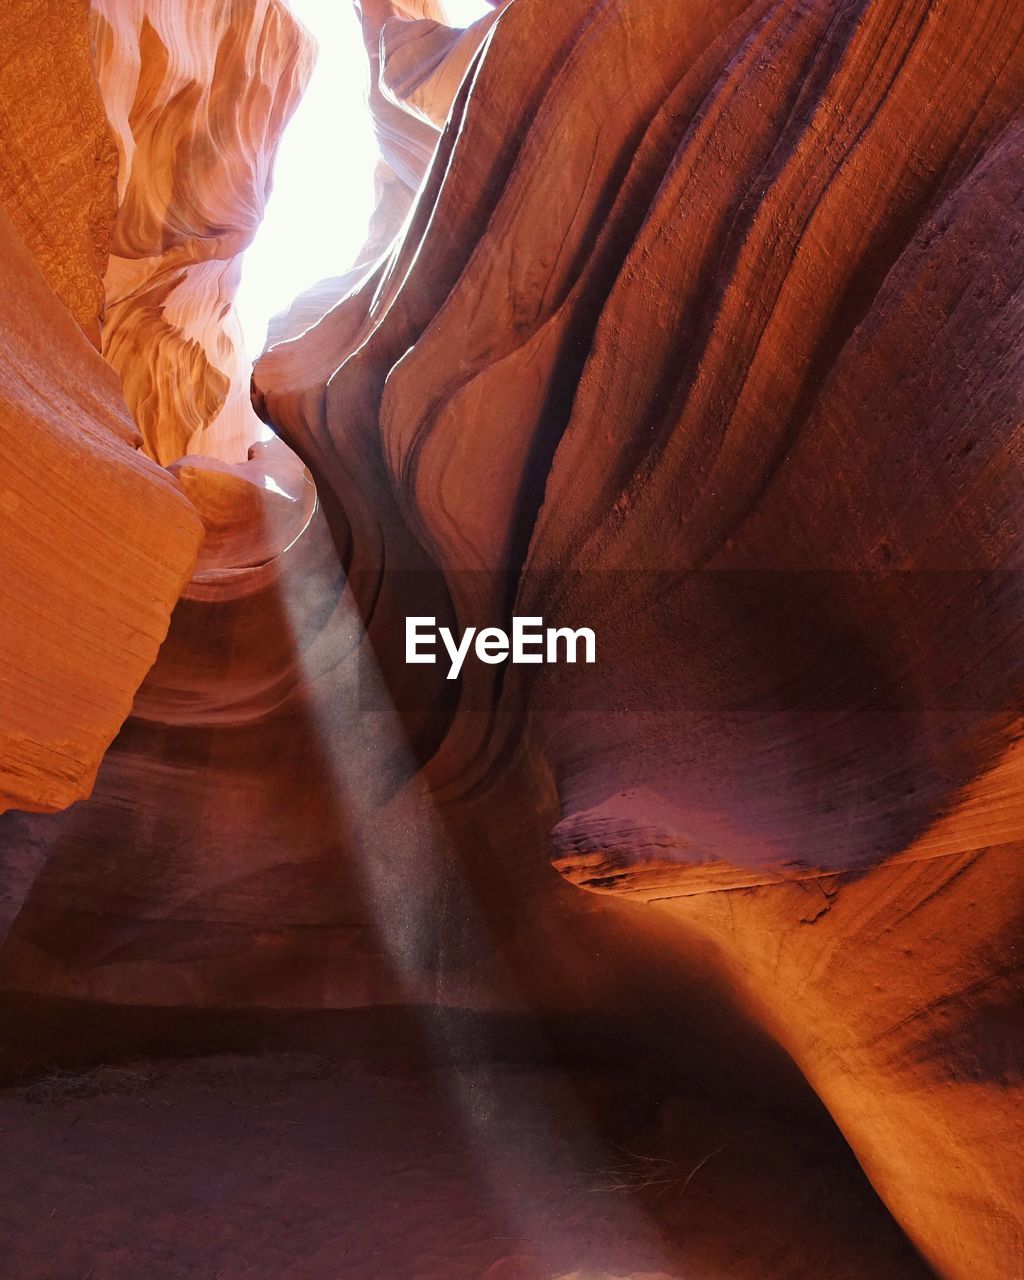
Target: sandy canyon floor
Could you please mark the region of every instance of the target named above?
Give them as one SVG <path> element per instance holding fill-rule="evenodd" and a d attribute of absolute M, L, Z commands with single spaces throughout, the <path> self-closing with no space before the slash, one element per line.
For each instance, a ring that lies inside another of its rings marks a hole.
<path fill-rule="evenodd" d="M 5 1280 L 561 1280 L 856 1280 L 916 1280 L 927 1275 L 827 1122 L 742 1102 L 725 1104 L 623 1076 L 494 1065 L 446 1071 L 369 1070 L 303 1054 L 132 1063 L 46 1077 L 0 1094 L 0 1246 Z"/>

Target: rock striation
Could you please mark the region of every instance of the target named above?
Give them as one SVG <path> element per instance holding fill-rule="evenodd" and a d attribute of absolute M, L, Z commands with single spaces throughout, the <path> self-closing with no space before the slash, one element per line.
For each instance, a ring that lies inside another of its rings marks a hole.
<path fill-rule="evenodd" d="M 553 781 L 549 855 L 567 879 L 610 900 L 654 903 L 648 914 L 714 946 L 718 971 L 797 1063 L 836 1117 L 881 1194 L 942 1276 L 1012 1276 L 1020 1252 L 1024 1184 L 1007 1172 L 1020 1145 L 1022 841 L 1018 644 L 1022 626 L 1019 451 L 1024 359 L 1021 144 L 1024 139 L 1024 17 L 1013 3 L 765 3 L 548 5 L 518 0 L 498 20 L 482 61 L 464 83 L 398 244 L 369 280 L 302 336 L 274 347 L 256 367 L 257 403 L 338 500 L 349 573 L 386 675 L 396 621 L 409 612 L 450 612 L 461 630 L 524 615 L 599 629 L 598 667 L 477 667 L 463 678 L 456 705 L 442 687 L 431 694 L 449 726 L 427 772 L 443 805 L 486 793 L 493 822 L 514 822 L 525 801 L 505 773 L 525 740 Z M 409 608 L 409 583 L 430 577 L 434 608 Z M 411 83 L 393 39 L 392 84 Z"/>
<path fill-rule="evenodd" d="M 248 399 L 249 369 L 233 304 L 243 254 L 262 219 L 277 143 L 312 68 L 313 43 L 282 0 L 236 0 L 187 12 L 179 0 L 94 1 L 91 13 L 97 72 L 105 106 L 119 144 L 118 208 L 105 283 L 104 355 L 121 377 L 125 395 L 151 457 L 165 465 L 190 452 L 241 462 L 259 429 Z"/>
<path fill-rule="evenodd" d="M 172 479 L 137 452 L 138 434 L 121 396 L 116 376 L 97 352 L 104 263 L 114 220 L 116 156 L 92 73 L 85 4 L 16 4 L 5 14 L 0 47 L 5 74 L 0 90 L 0 249 L 4 286 L 0 293 L 0 786 L 0 809 L 58 810 L 87 795 L 104 752 L 127 715 L 134 695 L 167 630 L 171 609 L 191 571 L 201 533 L 199 522 Z"/>
<path fill-rule="evenodd" d="M 157 549 L 202 550 L 156 657 L 88 800 L 65 814 L 4 817 L 0 1066 L 38 1052 L 45 1020 L 62 1055 L 144 1044 L 223 1046 L 239 1014 L 266 1039 L 291 1015 L 401 1014 L 447 1060 L 457 1059 L 474 1018 L 513 1026 L 533 1050 L 565 1026 L 611 1029 L 620 1052 L 671 1072 L 702 1057 L 786 1095 L 791 1062 L 831 1113 L 883 1200 L 939 1276 L 1013 1278 L 1024 1240 L 1021 723 L 1021 424 L 1024 420 L 1024 14 L 1014 0 L 515 1 L 456 34 L 432 3 L 361 5 L 382 158 L 380 208 L 364 257 L 348 277 L 299 301 L 253 374 L 254 406 L 288 443 L 253 447 L 228 309 L 238 256 L 261 211 L 275 139 L 306 73 L 307 43 L 279 4 L 200 6 L 96 3 L 94 25 L 100 80 L 120 150 L 120 210 L 112 222 L 110 145 L 100 146 L 96 189 L 67 226 L 39 235 L 78 265 L 47 265 L 10 237 L 32 308 L 0 319 L 20 339 L 6 381 L 30 367 L 29 390 L 62 379 L 67 399 L 12 400 L 12 423 L 27 405 L 55 435 L 40 463 L 67 511 L 74 464 L 91 477 L 82 523 L 46 537 L 24 516 L 12 563 L 33 568 L 16 606 L 110 643 L 131 623 L 138 684 L 188 567 Z M 596 666 L 466 665 L 461 681 L 404 661 L 404 621 L 415 613 L 460 631 L 529 616 L 598 632 Z M 103 345 L 160 470 L 122 445 L 105 471 L 102 434 L 67 428 L 72 414 L 124 415 L 88 389 L 102 364 L 79 329 L 100 315 L 87 267 L 111 235 Z M 58 687 L 110 715 L 129 690 L 90 687 L 111 665 L 70 645 Z M 26 723 L 69 724 L 48 683 L 19 712 Z M 23 513 L 36 439 L 10 450 L 27 477 L 0 511 Z M 38 352 L 55 332 L 70 355 L 57 374 Z M 21 185 L 43 206 L 53 177 Z"/>

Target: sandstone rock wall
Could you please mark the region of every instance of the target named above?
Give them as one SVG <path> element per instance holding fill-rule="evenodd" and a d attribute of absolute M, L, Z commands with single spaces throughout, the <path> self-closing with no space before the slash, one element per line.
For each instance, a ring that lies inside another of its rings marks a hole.
<path fill-rule="evenodd" d="M 104 302 L 102 280 L 107 261 L 112 223 L 116 212 L 117 151 L 96 88 L 88 26 L 88 0 L 13 0 L 5 7 L 3 41 L 3 82 L 0 86 L 0 130 L 4 139 L 0 157 L 0 199 L 15 229 L 38 264 L 43 277 L 97 347 Z"/>
<path fill-rule="evenodd" d="M 318 501 L 300 463 L 283 447 L 259 447 L 244 465 L 191 454 L 169 468 L 204 520 L 205 542 L 164 644 L 88 803 L 52 819 L 11 815 L 0 834 L 14 891 L 0 957 L 0 996 L 6 1009 L 57 1008 L 64 1026 L 101 1022 L 103 1009 L 178 1011 L 193 1028 L 206 1012 L 286 1013 L 410 1008 L 424 1038 L 442 1053 L 457 1053 L 459 1017 L 525 1018 L 530 1046 L 543 1048 L 545 1020 L 562 1017 L 645 1037 L 684 1008 L 707 1043 L 738 1040 L 771 1072 L 785 1079 L 785 1065 L 731 1007 L 702 962 L 702 942 L 683 958 L 661 938 L 635 949 L 635 907 L 600 911 L 555 876 L 543 858 L 550 780 L 527 755 L 515 763 L 522 792 L 546 797 L 535 813 L 526 805 L 512 830 L 491 822 L 487 801 L 439 807 L 418 767 L 436 752 L 454 708 L 436 680 L 402 664 L 403 625 L 394 615 L 389 652 L 370 642 L 358 604 L 381 574 L 363 544 L 355 565 L 344 518 L 328 489 Z M 401 562 L 410 573 L 399 596 L 390 584 L 379 608 L 446 606 L 444 581 L 410 537 Z M 658 1049 L 667 1062 L 680 1060 L 685 1035 Z"/>
<path fill-rule="evenodd" d="M 450 726 L 428 769 L 436 794 L 453 804 L 483 792 L 511 824 L 524 798 L 506 787 L 508 763 L 526 732 L 557 792 L 549 846 L 554 863 L 573 883 L 671 918 L 680 939 L 709 938 L 734 989 L 790 1052 L 838 1119 L 882 1194 L 941 1275 L 1011 1277 L 1020 1255 L 1023 1190 L 1007 1153 L 1020 1150 L 1022 838 L 1019 755 L 1021 596 L 1019 442 L 1024 362 L 1020 149 L 1024 116 L 1024 17 L 1013 3 L 775 3 L 546 5 L 517 0 L 503 15 L 444 132 L 398 250 L 367 284 L 300 339 L 271 351 L 256 369 L 257 400 L 339 501 L 349 563 L 383 670 L 400 690 L 401 670 L 388 656 L 422 552 L 439 572 L 432 609 L 466 625 L 507 624 L 512 613 L 599 630 L 598 668 L 472 668 L 452 706 L 440 684 L 433 695 Z"/>
<path fill-rule="evenodd" d="M 234 201 L 259 206 L 267 123 L 292 90 L 263 92 L 251 114 L 188 61 L 219 48 L 243 87 L 268 83 L 252 32 L 302 66 L 301 45 L 277 8 L 221 41 L 203 12 L 192 28 L 156 5 L 97 19 L 101 69 L 125 158 L 105 342 L 159 458 L 216 447 L 226 461 L 187 457 L 171 469 L 205 523 L 202 558 L 91 800 L 59 818 L 8 816 L 0 840 L 20 890 L 0 952 L 0 998 L 12 1006 L 226 1013 L 409 1008 L 448 1053 L 453 1012 L 534 1017 L 586 1012 L 636 1036 L 648 1061 L 670 1065 L 701 1048 L 783 1079 L 778 1054 L 789 1055 L 839 1123 L 880 1194 L 940 1276 L 1012 1278 L 1021 1258 L 1022 871 L 1019 461 L 1024 385 L 1024 15 L 1012 0 L 716 0 L 709 4 L 517 0 L 465 38 L 443 32 L 432 9 L 363 8 L 382 149 L 402 196 L 381 211 L 376 248 L 341 291 L 304 302 L 255 371 L 256 404 L 312 471 L 275 446 L 231 467 L 243 431 L 219 424 L 232 371 L 211 354 L 209 298 L 229 299 L 231 260 L 249 227 Z M 415 612 L 462 629 L 529 615 L 598 631 L 597 667 L 468 667 L 461 683 L 403 661 L 404 617 Z M 197 142 L 239 127 L 252 130 L 224 188 L 177 185 L 211 158 Z"/>
<path fill-rule="evenodd" d="M 0 253 L 3 287 L 0 291 L 0 809 L 57 810 L 88 794 L 103 753 L 128 713 L 132 698 L 165 635 L 172 606 L 190 573 L 200 536 L 200 524 L 171 478 L 134 451 L 139 439 L 113 373 L 96 351 L 103 294 L 102 279 L 115 211 L 116 150 L 106 125 L 92 67 L 85 4 L 15 4 L 6 11 L 0 34 L 0 60 L 5 70 L 0 89 Z"/>
<path fill-rule="evenodd" d="M 278 138 L 298 100 L 312 64 L 313 44 L 281 0 L 189 7 L 176 0 L 136 0 L 129 4 L 94 0 L 92 26 L 101 93 L 119 144 L 119 204 L 107 273 L 103 352 L 119 375 L 149 455 L 165 465 L 190 452 L 241 462 L 260 429 L 248 403 L 249 367 L 233 305 L 242 256 L 262 219 Z"/>

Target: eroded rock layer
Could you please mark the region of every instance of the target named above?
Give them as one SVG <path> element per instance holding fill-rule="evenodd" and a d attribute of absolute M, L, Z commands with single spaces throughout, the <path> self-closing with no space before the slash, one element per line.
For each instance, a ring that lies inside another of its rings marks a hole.
<path fill-rule="evenodd" d="M 165 464 L 191 452 L 242 462 L 259 429 L 248 400 L 249 370 L 233 305 L 242 255 L 261 221 L 279 136 L 300 95 L 311 66 L 313 45 L 282 0 L 242 0 L 220 5 L 183 6 L 179 0 L 136 0 L 129 4 L 93 0 L 92 23 L 101 91 L 120 148 L 119 206 L 107 273 L 103 352 L 118 373 L 150 456 Z"/>
<path fill-rule="evenodd" d="M 0 291 L 0 809 L 53 810 L 87 796 L 102 755 L 130 710 L 132 698 L 165 635 L 172 607 L 192 568 L 201 531 L 198 520 L 170 477 L 134 450 L 139 439 L 113 373 L 97 352 L 103 273 L 115 209 L 116 154 L 95 85 L 85 5 L 13 5 L 0 29 L 0 253 L 3 287 Z"/>
<path fill-rule="evenodd" d="M 546 5 L 518 0 L 500 17 L 470 86 L 464 86 L 399 245 L 370 281 L 300 339 L 274 348 L 257 367 L 258 401 L 341 504 L 348 567 L 386 678 L 400 691 L 403 669 L 388 658 L 405 614 L 449 611 L 461 630 L 524 615 L 599 631 L 598 667 L 471 667 L 452 706 L 440 681 L 433 696 L 450 724 L 428 772 L 445 803 L 486 793 L 495 823 L 524 804 L 506 785 L 508 762 L 524 731 L 554 780 L 550 852 L 561 872 L 581 887 L 656 904 L 685 937 L 711 938 L 735 989 L 792 1054 L 839 1120 L 883 1196 L 942 1275 L 1010 1277 L 1020 1256 L 1024 1188 L 1019 1179 L 1022 1006 L 1019 952 L 1024 894 L 1019 760 L 1021 427 L 1024 356 L 1021 145 L 1024 138 L 1024 14 L 1011 2 L 762 3 Z M 426 552 L 435 608 L 408 607 Z"/>
<path fill-rule="evenodd" d="M 1020 738 L 1020 438 L 1024 360 L 1024 14 L 1012 0 L 714 0 L 713 4 L 516 0 L 465 38 L 441 30 L 434 7 L 368 3 L 363 11 L 382 149 L 400 193 L 377 221 L 380 241 L 406 220 L 391 253 L 299 308 L 255 371 L 256 402 L 311 469 L 277 446 L 244 456 L 214 445 L 228 369 L 210 356 L 206 284 L 221 290 L 239 236 L 237 187 L 176 191 L 180 174 L 146 130 L 195 141 L 195 119 L 236 129 L 247 85 L 263 83 L 262 111 L 286 110 L 290 71 L 240 54 L 234 92 L 166 98 L 180 26 L 155 5 L 97 23 L 108 101 L 123 146 L 153 153 L 128 183 L 105 339 L 156 455 L 166 460 L 205 524 L 203 551 L 159 655 L 86 803 L 59 817 L 7 816 L 0 830 L 5 876 L 0 998 L 29 1039 L 42 1008 L 66 1026 L 114 1009 L 210 1030 L 228 1015 L 411 1008 L 420 1035 L 451 1059 L 464 1049 L 457 1015 L 515 1016 L 541 1042 L 556 1015 L 595 1016 L 659 1067 L 704 1054 L 780 1084 L 788 1054 L 837 1120 L 874 1185 L 939 1275 L 1011 1280 L 1022 1252 L 1020 934 L 1024 912 Z M 404 661 L 404 619 L 416 613 L 461 630 L 525 615 L 598 632 L 596 666 L 466 666 L 461 681 Z M 259 203 L 264 114 L 243 111 L 242 186 Z M 177 60 L 220 47 L 204 10 Z M 230 196 L 223 244 L 203 200 Z M 267 31 L 284 17 L 259 6 Z"/>
<path fill-rule="evenodd" d="M 699 940 L 681 958 L 656 931 L 635 947 L 639 907 L 626 903 L 602 912 L 558 878 L 543 861 L 544 819 L 525 805 L 512 829 L 492 822 L 488 802 L 439 808 L 417 766 L 438 744 L 445 722 L 408 677 L 397 705 L 367 634 L 311 480 L 289 450 L 277 442 L 255 448 L 247 465 L 190 456 L 172 469 L 207 529 L 195 573 L 183 592 L 166 639 L 88 802 L 57 816 L 9 815 L 0 831 L 10 903 L 0 954 L 0 1008 L 57 1007 L 75 1027 L 74 1001 L 94 1023 L 104 1008 L 177 1010 L 184 1036 L 196 1036 L 208 1013 L 228 1010 L 270 1020 L 291 1013 L 412 1009 L 413 1038 L 429 1056 L 464 1054 L 463 1019 L 505 1017 L 521 1028 L 516 1053 L 544 1051 L 546 1019 L 566 1015 L 582 1029 L 651 1039 L 651 1028 L 680 1022 L 657 1056 L 666 1063 L 703 1058 L 705 1044 L 737 1043 L 785 1082 L 785 1068 L 710 977 Z M 512 766 L 523 795 L 545 794 L 549 783 L 527 756 Z M 0 1045 L 0 1070 L 8 1069 L 16 1034 Z"/>
<path fill-rule="evenodd" d="M 0 201 L 47 282 L 97 347 L 104 301 L 102 281 L 116 206 L 117 152 L 96 87 L 89 40 L 89 0 L 12 0 L 5 8 L 0 47 L 4 74 L 0 82 Z"/>

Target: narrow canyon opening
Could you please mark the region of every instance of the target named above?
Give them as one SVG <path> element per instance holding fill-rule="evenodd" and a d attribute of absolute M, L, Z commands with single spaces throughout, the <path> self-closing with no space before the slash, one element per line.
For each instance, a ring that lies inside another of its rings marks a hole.
<path fill-rule="evenodd" d="M 265 347 L 270 319 L 288 310 L 300 295 L 333 278 L 341 277 L 356 264 L 368 236 L 375 202 L 374 172 L 380 158 L 367 99 L 368 77 L 367 56 L 357 10 L 337 0 L 289 0 L 290 8 L 317 43 L 317 60 L 298 105 L 283 131 L 274 163 L 273 190 L 257 232 L 243 258 L 236 305 L 249 359 L 253 362 Z M 487 0 L 444 0 L 444 19 L 453 27 L 466 27 L 491 10 Z"/>
<path fill-rule="evenodd" d="M 251 246 L 245 251 L 236 303 L 250 361 L 258 357 L 266 342 L 268 324 L 274 315 L 287 311 L 297 296 L 324 280 L 342 275 L 354 265 L 367 236 L 374 203 L 374 173 L 378 152 L 367 101 L 368 69 L 361 28 L 355 8 L 329 0 L 291 0 L 291 9 L 317 42 L 316 62 L 298 105 L 283 131 L 274 166 L 273 190 Z"/>

